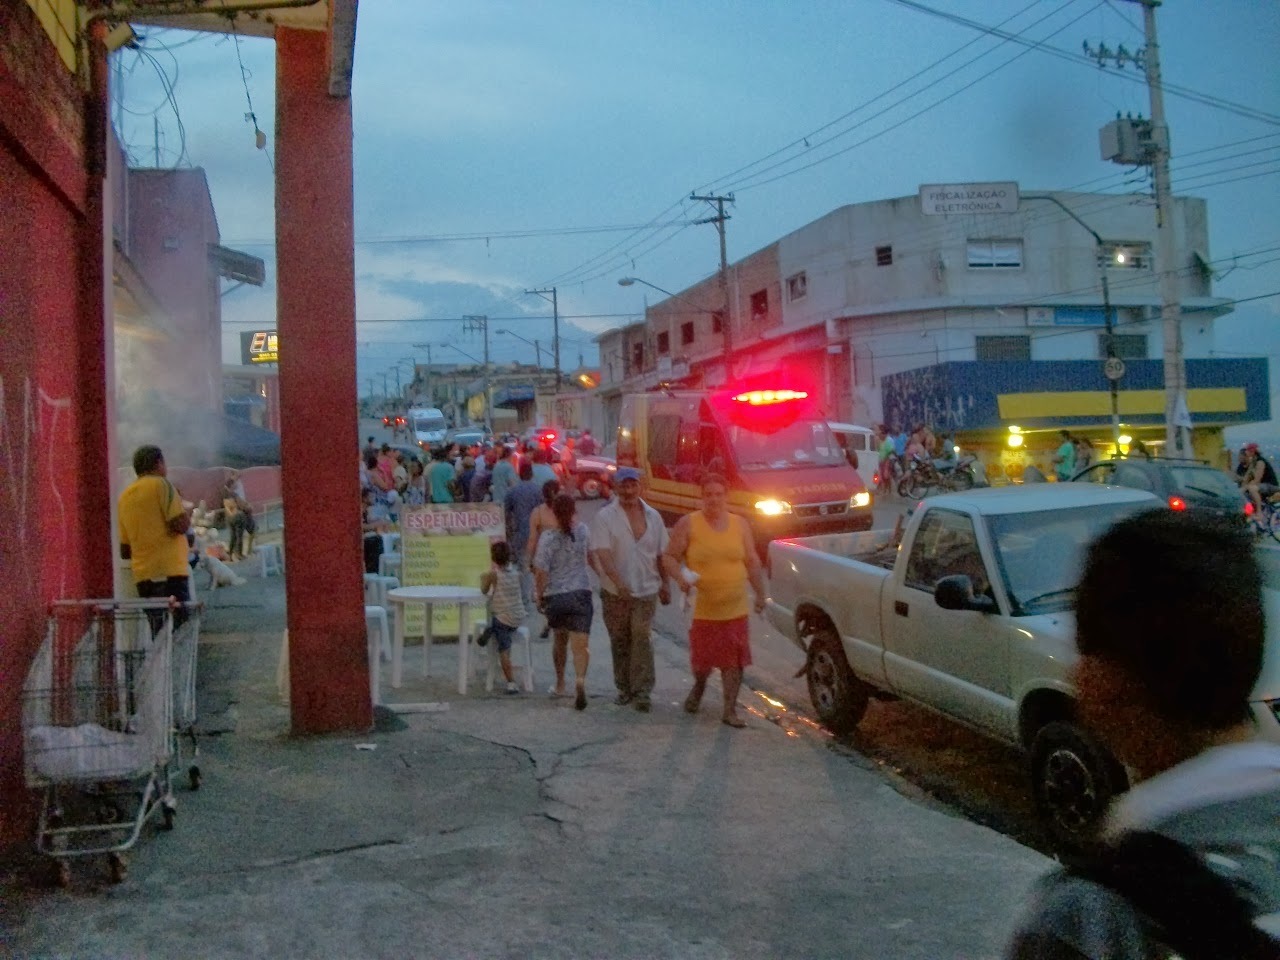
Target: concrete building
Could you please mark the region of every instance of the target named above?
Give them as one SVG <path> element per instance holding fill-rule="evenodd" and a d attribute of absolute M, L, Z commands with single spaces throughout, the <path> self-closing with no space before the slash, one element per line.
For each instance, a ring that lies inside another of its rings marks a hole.
<path fill-rule="evenodd" d="M 718 276 L 712 276 L 647 309 L 645 321 L 603 334 L 600 343 L 605 421 L 615 423 L 619 395 L 670 381 L 700 386 L 774 378 L 803 384 L 823 398 L 832 419 L 897 427 L 924 421 L 989 451 L 988 472 L 1005 476 L 1007 427 L 1016 425 L 1027 438 L 1066 427 L 1105 443 L 1111 436 L 1108 383 L 1101 367 L 1107 353 L 1101 275 L 1109 280 L 1116 353 L 1127 365 L 1118 396 L 1126 433 L 1158 444 L 1163 432 L 1162 337 L 1158 272 L 1153 257 L 1157 229 L 1153 204 L 1131 196 L 1063 193 L 1023 194 L 1014 213 L 939 216 L 926 214 L 917 196 L 843 206 L 729 267 L 733 351 L 732 370 L 726 374 Z M 1213 296 L 1205 200 L 1180 196 L 1173 211 L 1178 241 L 1177 275 L 1197 454 L 1217 454 L 1224 425 L 1269 419 L 1267 360 L 1211 360 L 1214 320 L 1231 310 L 1230 302 Z M 1062 205 L 1103 238 L 1102 247 Z"/>

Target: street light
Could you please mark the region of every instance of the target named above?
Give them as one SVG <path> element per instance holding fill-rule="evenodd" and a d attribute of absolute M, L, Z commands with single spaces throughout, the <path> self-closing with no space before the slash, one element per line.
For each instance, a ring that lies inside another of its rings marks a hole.
<path fill-rule="evenodd" d="M 535 347 L 538 368 L 542 368 L 541 349 L 540 343 L 536 340 L 530 340 L 507 329 L 498 329 L 494 333 L 505 335 L 509 335 Z"/>
<path fill-rule="evenodd" d="M 699 312 L 706 313 L 714 316 L 718 315 L 719 311 L 708 309 L 690 301 L 680 295 L 676 294 L 638 277 L 623 277 L 617 281 L 619 286 L 627 287 L 639 283 L 649 287 L 671 298 L 694 307 Z"/>

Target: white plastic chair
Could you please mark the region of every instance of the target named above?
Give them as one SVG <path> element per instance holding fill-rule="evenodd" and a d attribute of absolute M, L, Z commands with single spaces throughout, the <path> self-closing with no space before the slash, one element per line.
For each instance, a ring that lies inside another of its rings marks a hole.
<path fill-rule="evenodd" d="M 252 554 L 257 565 L 257 575 L 264 578 L 270 575 L 283 575 L 284 570 L 283 553 L 280 544 L 276 543 L 254 545 Z"/>
<path fill-rule="evenodd" d="M 517 676 L 520 671 L 524 671 L 523 688 L 526 692 L 533 692 L 535 684 L 530 632 L 527 626 L 517 627 L 511 650 L 513 671 Z M 486 692 L 493 692 L 496 677 L 500 674 L 500 663 L 496 638 L 491 638 L 484 648 L 486 672 Z M 473 629 L 473 642 L 489 624 L 491 619 L 487 618 Z M 517 655 L 517 650 L 522 650 L 521 654 Z"/>
<path fill-rule="evenodd" d="M 391 635 L 387 610 L 379 605 L 365 605 L 366 626 L 370 640 L 371 650 L 376 637 L 379 644 L 378 648 L 383 660 L 389 660 L 391 656 Z"/>
<path fill-rule="evenodd" d="M 390 609 L 387 597 L 388 590 L 397 588 L 401 585 L 398 578 L 376 574 L 363 574 L 366 605 L 375 605 Z"/>
<path fill-rule="evenodd" d="M 391 637 L 386 609 L 380 606 L 365 606 L 367 638 L 367 647 L 371 702 L 376 706 L 380 703 L 381 660 L 389 660 L 391 655 Z"/>
<path fill-rule="evenodd" d="M 400 572 L 401 560 L 401 553 L 384 553 L 379 558 L 379 574 L 382 576 L 392 576 Z"/>

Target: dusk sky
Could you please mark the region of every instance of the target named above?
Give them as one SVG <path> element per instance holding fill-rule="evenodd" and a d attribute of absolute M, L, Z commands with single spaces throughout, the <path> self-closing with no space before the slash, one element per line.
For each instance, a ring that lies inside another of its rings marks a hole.
<path fill-rule="evenodd" d="M 922 183 L 1015 180 L 1024 191 L 1072 188 L 1120 194 L 1150 190 L 1146 174 L 1101 161 L 1096 131 L 1118 112 L 1148 115 L 1148 92 L 1133 64 L 1118 73 L 1078 62 L 1083 43 L 1140 49 L 1142 7 L 1127 0 L 926 0 L 811 0 L 807 2 L 636 0 L 632 3 L 367 0 L 360 5 L 354 74 L 357 313 L 361 395 L 399 358 L 427 359 L 415 343 L 450 341 L 477 357 L 483 345 L 454 322 L 402 321 L 486 313 L 491 324 L 551 348 L 550 307 L 526 288 L 558 286 L 562 315 L 562 364 L 595 363 L 595 334 L 640 318 L 649 289 L 616 284 L 630 274 L 675 292 L 717 270 L 716 228 L 691 223 L 709 213 L 689 192 L 735 193 L 727 245 L 732 262 L 842 205 L 915 194 Z M 1220 355 L 1280 353 L 1280 69 L 1280 6 L 1270 0 L 1167 0 L 1157 11 L 1173 150 L 1174 190 L 1208 200 L 1217 295 L 1249 301 L 1217 324 Z M 231 292 L 224 300 L 225 341 L 238 357 L 238 331 L 273 323 L 274 44 L 253 39 L 234 38 L 140 29 L 149 59 L 131 49 L 118 54 L 118 124 L 135 165 L 175 165 L 185 129 L 185 164 L 206 168 L 224 242 L 267 259 L 268 286 Z M 1003 30 L 1059 51 L 1030 48 L 923 11 L 921 6 Z M 533 347 L 509 335 L 494 335 L 494 361 L 532 360 Z M 255 150 L 246 89 L 267 145 Z M 467 362 L 458 352 L 437 346 L 434 361 Z M 159 84 L 162 71 L 173 86 L 177 112 Z"/>

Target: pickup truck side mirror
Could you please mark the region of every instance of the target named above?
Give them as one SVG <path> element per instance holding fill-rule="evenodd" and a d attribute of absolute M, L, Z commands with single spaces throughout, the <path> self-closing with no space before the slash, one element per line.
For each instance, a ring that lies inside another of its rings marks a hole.
<path fill-rule="evenodd" d="M 940 578 L 935 585 L 934 596 L 938 606 L 947 610 L 970 611 L 993 613 L 997 610 L 996 604 L 988 596 L 974 597 L 972 583 L 968 575 L 956 574 Z"/>

